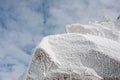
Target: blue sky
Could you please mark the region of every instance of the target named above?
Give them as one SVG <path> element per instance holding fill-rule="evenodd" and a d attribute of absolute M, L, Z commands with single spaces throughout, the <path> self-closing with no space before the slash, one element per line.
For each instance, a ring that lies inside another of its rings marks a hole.
<path fill-rule="evenodd" d="M 99 21 L 102 17 L 103 15 L 107 15 L 115 19 L 120 13 L 120 8 L 119 3 L 120 5 L 120 0 L 0 0 L 0 80 L 17 80 L 23 73 L 27 67 L 29 63 L 31 56 L 32 52 L 43 37 L 48 35 L 64 33 L 65 31 L 65 25 L 75 23 L 82 23 L 84 24 L 89 22 L 90 21 L 98 20 Z"/>

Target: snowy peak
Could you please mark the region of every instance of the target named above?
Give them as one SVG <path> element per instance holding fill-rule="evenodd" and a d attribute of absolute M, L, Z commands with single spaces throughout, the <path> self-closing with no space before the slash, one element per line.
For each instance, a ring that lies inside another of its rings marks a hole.
<path fill-rule="evenodd" d="M 120 78 L 120 31 L 115 27 L 118 27 L 114 22 L 110 21 L 107 19 L 105 19 L 104 22 L 87 24 L 88 25 L 79 24 L 75 24 L 67 25 L 66 28 L 67 33 L 56 35 L 51 35 L 43 38 L 39 45 L 36 48 L 29 66 L 28 69 L 24 75 L 21 80 L 119 80 Z"/>

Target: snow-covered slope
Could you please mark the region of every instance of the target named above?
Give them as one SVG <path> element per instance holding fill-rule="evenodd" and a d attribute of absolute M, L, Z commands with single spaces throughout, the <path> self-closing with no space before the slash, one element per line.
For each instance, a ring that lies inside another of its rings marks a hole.
<path fill-rule="evenodd" d="M 47 36 L 48 37 L 44 37 L 40 44 L 37 46 L 27 71 L 24 74 L 21 78 L 20 80 L 119 80 L 120 78 L 120 31 L 115 28 L 115 24 L 110 22 L 101 22 L 100 24 L 96 23 L 87 25 L 77 24 L 67 25 L 66 28 L 67 33 L 63 34 Z"/>

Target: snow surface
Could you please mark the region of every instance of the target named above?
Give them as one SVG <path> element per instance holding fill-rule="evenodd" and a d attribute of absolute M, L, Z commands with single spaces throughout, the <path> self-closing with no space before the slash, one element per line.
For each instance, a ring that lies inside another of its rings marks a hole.
<path fill-rule="evenodd" d="M 120 31 L 116 30 L 115 26 L 116 25 L 111 22 L 111 23 L 106 22 L 108 23 L 105 22 L 100 23 L 102 24 L 94 23 L 87 25 L 77 24 L 67 25 L 66 28 L 66 32 L 71 33 L 77 33 L 86 34 L 90 34 L 103 37 L 106 38 L 107 38 L 120 42 Z"/>
<path fill-rule="evenodd" d="M 27 71 L 25 73 L 21 78 L 20 80 L 102 80 L 111 79 L 115 80 L 116 79 L 120 79 L 120 38 L 120 31 L 115 28 L 115 24 L 111 22 L 102 22 L 100 23 L 94 23 L 86 25 L 78 24 L 67 25 L 66 29 L 67 33 L 63 34 L 47 36 L 48 37 L 44 37 L 40 44 L 37 46 Z"/>

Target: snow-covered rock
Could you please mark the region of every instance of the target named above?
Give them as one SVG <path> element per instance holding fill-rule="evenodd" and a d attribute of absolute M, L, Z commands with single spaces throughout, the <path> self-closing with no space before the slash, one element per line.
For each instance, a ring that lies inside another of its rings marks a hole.
<path fill-rule="evenodd" d="M 72 33 L 68 33 L 66 34 L 54 35 L 43 38 L 43 39 L 39 45 L 37 47 L 34 54 L 33 55 L 31 63 L 27 71 L 22 80 L 100 80 L 107 77 L 107 78 L 116 77 L 120 79 L 120 44 L 117 42 L 110 39 L 105 38 L 89 34 Z"/>
<path fill-rule="evenodd" d="M 66 28 L 66 32 L 68 32 L 64 34 L 54 35 L 48 36 L 43 38 L 39 45 L 36 48 L 32 57 L 32 59 L 29 66 L 27 70 L 20 79 L 21 80 L 120 80 L 120 32 L 118 26 L 119 28 L 118 22 L 119 24 L 119 17 L 116 22 L 109 20 L 107 17 L 106 19 L 105 17 L 104 22 L 100 22 L 92 23 L 85 25 L 79 24 L 75 24 L 67 25 Z"/>

